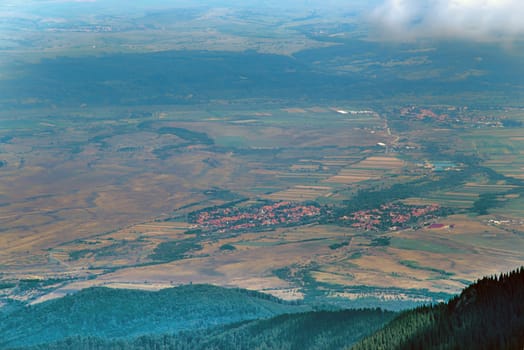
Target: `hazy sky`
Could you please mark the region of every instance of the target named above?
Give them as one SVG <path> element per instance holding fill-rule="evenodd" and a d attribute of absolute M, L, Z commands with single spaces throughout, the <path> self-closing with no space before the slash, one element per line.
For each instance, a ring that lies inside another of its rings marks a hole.
<path fill-rule="evenodd" d="M 378 34 L 390 39 L 407 40 L 422 38 L 452 38 L 469 39 L 485 41 L 522 39 L 524 35 L 524 0 L 384 0 L 381 4 L 371 11 L 369 16 L 370 20 L 375 26 Z"/>

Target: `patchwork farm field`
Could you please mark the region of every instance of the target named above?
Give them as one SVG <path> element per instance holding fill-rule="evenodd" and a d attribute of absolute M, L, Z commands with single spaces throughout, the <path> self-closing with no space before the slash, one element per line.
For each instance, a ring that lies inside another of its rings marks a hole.
<path fill-rule="evenodd" d="M 456 115 L 464 121 L 420 120 L 417 108 L 401 113 L 402 108 L 376 103 L 341 102 L 309 105 L 281 100 L 239 100 L 234 103 L 217 102 L 183 106 L 155 105 L 62 110 L 46 109 L 0 113 L 0 201 L 0 279 L 7 287 L 0 290 L 1 303 L 7 304 L 16 300 L 39 302 L 90 286 L 154 289 L 189 283 L 206 283 L 259 290 L 287 299 L 358 307 L 379 305 L 393 309 L 445 299 L 479 277 L 521 265 L 524 258 L 524 189 L 521 127 L 484 126 L 484 119 L 475 119 L 483 110 L 464 111 Z M 511 120 L 520 120 L 520 112 L 512 111 Z"/>

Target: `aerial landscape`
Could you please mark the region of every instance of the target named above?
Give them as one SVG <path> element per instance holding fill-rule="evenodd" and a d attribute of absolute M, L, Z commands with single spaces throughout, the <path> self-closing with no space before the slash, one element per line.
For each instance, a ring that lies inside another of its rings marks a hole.
<path fill-rule="evenodd" d="M 524 345 L 524 69 L 524 6 L 515 0 L 455 1 L 338 0 L 320 1 L 161 0 L 125 2 L 121 0 L 5 0 L 0 5 L 0 349 L 442 349 L 453 348 L 522 349 Z"/>

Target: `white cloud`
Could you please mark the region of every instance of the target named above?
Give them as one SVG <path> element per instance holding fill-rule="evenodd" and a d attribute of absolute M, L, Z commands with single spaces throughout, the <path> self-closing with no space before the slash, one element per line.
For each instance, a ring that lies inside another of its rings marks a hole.
<path fill-rule="evenodd" d="M 370 19 L 379 36 L 387 39 L 410 40 L 421 38 L 451 38 L 470 39 L 483 41 L 524 39 L 524 0 L 384 0 L 382 4 L 378 6 L 371 12 Z"/>

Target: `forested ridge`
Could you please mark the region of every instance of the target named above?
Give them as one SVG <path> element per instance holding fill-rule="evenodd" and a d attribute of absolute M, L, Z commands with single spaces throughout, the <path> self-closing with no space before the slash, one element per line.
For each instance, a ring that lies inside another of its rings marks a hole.
<path fill-rule="evenodd" d="M 519 269 L 499 276 L 486 277 L 469 286 L 458 296 L 448 302 L 432 306 L 420 307 L 403 313 L 385 327 L 355 345 L 352 350 L 407 349 L 513 349 L 523 350 L 524 346 L 524 266 Z"/>
<path fill-rule="evenodd" d="M 110 339 L 99 337 L 71 337 L 57 342 L 41 344 L 29 347 L 17 348 L 27 350 L 57 350 L 61 349 L 90 350 L 164 350 L 255 349 L 301 350 L 306 349 L 340 349 L 349 346 L 386 323 L 396 315 L 393 311 L 367 310 L 315 311 L 293 314 L 284 314 L 269 319 L 245 321 L 203 330 L 186 331 L 175 334 L 155 335 L 142 336 L 134 339 Z"/>

